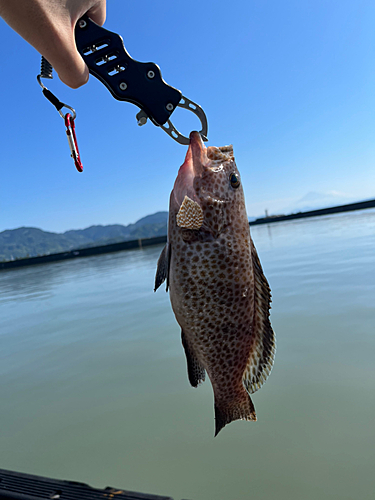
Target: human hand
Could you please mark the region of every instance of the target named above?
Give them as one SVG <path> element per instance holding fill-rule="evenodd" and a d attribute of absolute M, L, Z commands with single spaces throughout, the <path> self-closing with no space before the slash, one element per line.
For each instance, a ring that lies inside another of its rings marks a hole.
<path fill-rule="evenodd" d="M 100 25 L 104 24 L 106 13 L 106 0 L 0 0 L 0 16 L 16 31 L 48 60 L 64 83 L 73 88 L 78 88 L 87 82 L 89 75 L 88 68 L 76 48 L 74 33 L 75 26 L 78 19 L 87 13 L 92 20 Z"/>

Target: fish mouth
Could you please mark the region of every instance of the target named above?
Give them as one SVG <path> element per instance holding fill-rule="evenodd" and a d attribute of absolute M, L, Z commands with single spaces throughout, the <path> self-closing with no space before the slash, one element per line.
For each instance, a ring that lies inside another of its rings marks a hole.
<path fill-rule="evenodd" d="M 196 193 L 194 185 L 194 181 L 197 177 L 201 177 L 203 171 L 204 165 L 208 163 L 207 150 L 202 140 L 200 133 L 196 131 L 190 132 L 190 144 L 184 161 L 179 170 L 173 189 L 174 198 L 179 208 L 181 206 L 186 196 L 197 203 L 200 204 L 199 198 Z"/>
<path fill-rule="evenodd" d="M 171 205 L 178 215 L 177 223 L 181 227 L 196 229 L 200 228 L 203 223 L 203 217 L 202 204 L 204 200 L 214 204 L 224 203 L 225 200 L 218 199 L 211 193 L 200 190 L 200 180 L 205 172 L 211 171 L 215 172 L 224 168 L 222 164 L 233 159 L 233 146 L 213 147 L 213 146 L 206 148 L 199 132 L 194 131 L 190 133 L 190 141 L 188 150 L 184 162 L 181 166 L 178 173 L 171 196 Z"/>

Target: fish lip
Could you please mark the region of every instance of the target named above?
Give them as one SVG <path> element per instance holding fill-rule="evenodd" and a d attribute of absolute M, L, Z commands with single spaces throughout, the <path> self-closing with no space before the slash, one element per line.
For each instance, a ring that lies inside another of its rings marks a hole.
<path fill-rule="evenodd" d="M 192 161 L 194 172 L 196 176 L 201 175 L 203 171 L 203 167 L 207 164 L 208 160 L 207 155 L 207 149 L 203 142 L 202 138 L 199 132 L 195 131 L 192 131 L 189 136 L 190 141 L 189 148 L 191 152 Z"/>
<path fill-rule="evenodd" d="M 184 162 L 181 166 L 174 184 L 173 193 L 174 199 L 179 209 L 186 195 L 201 206 L 201 202 L 195 190 L 194 183 L 194 179 L 197 177 L 201 177 L 204 166 L 208 161 L 206 149 L 199 132 L 194 131 L 190 133 L 190 144 Z"/>

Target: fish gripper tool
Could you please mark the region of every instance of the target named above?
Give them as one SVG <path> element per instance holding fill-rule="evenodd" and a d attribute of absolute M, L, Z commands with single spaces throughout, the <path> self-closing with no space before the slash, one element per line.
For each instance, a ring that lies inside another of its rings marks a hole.
<path fill-rule="evenodd" d="M 203 140 L 207 140 L 208 125 L 206 115 L 200 106 L 182 95 L 180 91 L 166 83 L 162 78 L 160 69 L 156 64 L 151 62 L 145 63 L 134 60 L 125 49 L 122 37 L 116 33 L 109 31 L 98 25 L 85 14 L 77 23 L 75 30 L 75 38 L 78 51 L 89 68 L 89 72 L 105 85 L 115 99 L 132 103 L 141 109 L 136 116 L 138 125 L 144 125 L 148 118 L 155 125 L 161 127 L 168 135 L 181 144 L 189 145 L 189 138 L 181 134 L 171 122 L 170 117 L 177 107 L 184 108 L 194 113 L 200 120 L 202 128 L 200 132 Z"/>

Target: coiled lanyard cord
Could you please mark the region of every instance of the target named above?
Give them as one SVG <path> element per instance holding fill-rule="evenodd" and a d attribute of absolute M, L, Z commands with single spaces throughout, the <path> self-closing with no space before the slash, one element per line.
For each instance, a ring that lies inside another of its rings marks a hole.
<path fill-rule="evenodd" d="M 62 102 L 42 83 L 41 78 L 53 79 L 53 69 L 50 63 L 42 56 L 41 67 L 41 73 L 37 76 L 37 80 L 42 89 L 43 94 L 54 106 L 64 120 L 67 136 L 72 158 L 73 158 L 75 166 L 78 172 L 83 172 L 83 166 L 80 157 L 77 141 L 75 130 L 75 126 L 76 112 L 72 107 Z M 69 111 L 64 114 L 61 110 L 66 107 Z"/>

